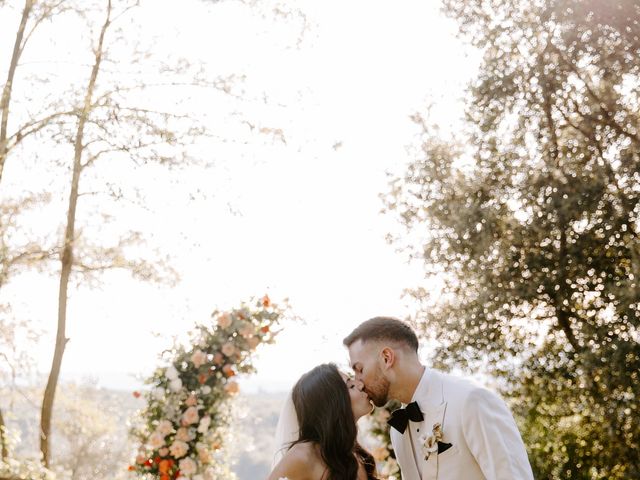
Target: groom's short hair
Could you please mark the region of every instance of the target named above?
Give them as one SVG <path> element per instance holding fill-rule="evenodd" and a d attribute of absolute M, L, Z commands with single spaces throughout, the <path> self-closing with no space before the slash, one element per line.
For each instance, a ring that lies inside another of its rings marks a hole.
<path fill-rule="evenodd" d="M 362 323 L 357 327 L 342 341 L 346 347 L 350 347 L 355 341 L 362 340 L 363 342 L 372 341 L 379 341 L 386 340 L 405 344 L 408 347 L 417 352 L 419 347 L 418 339 L 413 329 L 406 323 L 398 319 L 391 317 L 374 317 Z"/>

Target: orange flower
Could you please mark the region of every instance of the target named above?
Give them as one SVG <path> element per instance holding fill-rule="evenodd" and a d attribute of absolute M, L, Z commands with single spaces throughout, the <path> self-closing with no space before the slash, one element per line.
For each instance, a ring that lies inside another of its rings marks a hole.
<path fill-rule="evenodd" d="M 262 306 L 266 308 L 270 306 L 271 304 L 270 297 L 269 299 L 268 295 L 265 295 L 262 299 Z"/>
<path fill-rule="evenodd" d="M 171 468 L 172 464 L 173 463 L 169 460 L 162 460 L 159 464 L 158 468 L 160 473 L 163 474 L 168 474 Z"/>
<path fill-rule="evenodd" d="M 225 364 L 223 368 L 222 369 L 223 372 L 228 378 L 233 376 L 236 374 L 230 364 Z"/>
<path fill-rule="evenodd" d="M 198 380 L 201 385 L 205 383 L 207 380 L 207 375 L 203 373 L 198 375 Z"/>
<path fill-rule="evenodd" d="M 131 465 L 129 466 L 128 467 L 128 471 L 135 471 L 136 469 L 136 467 L 132 465 Z"/>
<path fill-rule="evenodd" d="M 133 395 L 135 398 L 139 398 L 141 395 L 142 394 L 138 391 L 134 391 L 133 394 Z"/>
<path fill-rule="evenodd" d="M 261 332 L 266 333 L 270 332 L 269 331 L 269 327 L 270 326 L 266 325 L 261 328 Z"/>
<path fill-rule="evenodd" d="M 161 480 L 171 480 L 171 479 L 170 475 L 165 474 L 161 474 L 160 479 Z"/>

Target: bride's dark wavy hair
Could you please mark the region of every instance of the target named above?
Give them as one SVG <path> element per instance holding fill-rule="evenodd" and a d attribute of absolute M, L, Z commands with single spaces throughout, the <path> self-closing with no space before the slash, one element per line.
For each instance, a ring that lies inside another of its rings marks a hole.
<path fill-rule="evenodd" d="M 313 442 L 319 446 L 321 456 L 329 472 L 328 480 L 357 480 L 358 464 L 354 454 L 360 458 L 364 465 L 368 479 L 375 479 L 375 463 L 372 456 L 357 443 L 357 428 L 352 409 L 349 392 L 344 380 L 335 364 L 322 364 L 305 373 L 298 381 L 292 391 L 292 397 L 300 429 L 299 437 L 292 445 L 305 442 Z"/>

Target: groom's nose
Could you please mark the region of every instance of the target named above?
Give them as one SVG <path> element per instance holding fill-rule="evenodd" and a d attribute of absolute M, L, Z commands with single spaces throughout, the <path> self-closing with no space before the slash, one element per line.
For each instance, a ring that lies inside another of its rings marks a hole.
<path fill-rule="evenodd" d="M 364 383 L 360 380 L 355 380 L 354 385 L 355 383 L 356 388 L 361 391 L 364 391 Z"/>

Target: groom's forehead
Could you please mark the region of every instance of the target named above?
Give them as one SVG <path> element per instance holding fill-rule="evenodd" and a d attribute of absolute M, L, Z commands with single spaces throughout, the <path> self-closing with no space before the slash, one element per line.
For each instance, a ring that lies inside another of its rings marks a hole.
<path fill-rule="evenodd" d="M 351 366 L 354 367 L 356 363 L 360 363 L 372 354 L 372 346 L 371 342 L 367 342 L 360 339 L 355 342 L 349 347 L 349 353 L 351 361 Z"/>

